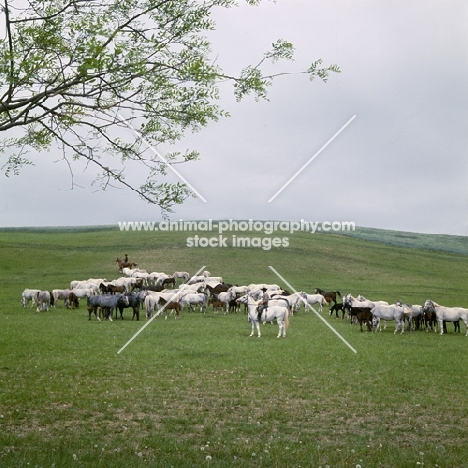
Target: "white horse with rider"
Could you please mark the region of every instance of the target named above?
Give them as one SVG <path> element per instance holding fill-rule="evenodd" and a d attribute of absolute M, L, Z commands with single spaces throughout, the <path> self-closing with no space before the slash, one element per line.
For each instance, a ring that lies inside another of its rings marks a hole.
<path fill-rule="evenodd" d="M 289 324 L 289 310 L 287 306 L 277 305 L 268 305 L 258 312 L 257 307 L 260 301 L 256 301 L 249 295 L 247 296 L 248 314 L 248 318 L 252 325 L 252 330 L 250 336 L 254 335 L 256 328 L 258 337 L 261 338 L 260 321 L 272 321 L 276 319 L 279 327 L 278 338 L 282 337 L 286 337 L 286 329 Z"/>

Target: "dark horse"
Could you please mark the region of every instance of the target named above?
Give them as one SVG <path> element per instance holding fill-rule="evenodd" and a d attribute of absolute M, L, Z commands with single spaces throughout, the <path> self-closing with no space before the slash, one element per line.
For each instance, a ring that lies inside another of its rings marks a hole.
<path fill-rule="evenodd" d="M 320 294 L 324 296 L 325 300 L 329 303 L 332 301 L 336 304 L 336 298 L 337 294 L 340 298 L 341 296 L 341 295 L 339 291 L 335 291 L 327 292 L 322 290 L 318 288 L 316 288 L 315 291 L 316 294 Z"/>
<path fill-rule="evenodd" d="M 345 307 L 342 303 L 338 304 L 335 303 L 330 309 L 329 311 L 329 315 L 332 316 L 334 311 L 336 315 L 336 318 L 339 318 L 339 311 L 343 312 L 342 313 L 342 319 L 344 319 L 345 313 L 346 312 Z"/>
<path fill-rule="evenodd" d="M 169 277 L 164 279 L 163 278 L 162 285 L 163 289 L 167 287 L 166 286 L 170 285 L 174 288 L 176 284 L 176 279 L 173 277 Z"/>
<path fill-rule="evenodd" d="M 346 305 L 343 307 L 347 310 L 350 317 L 350 323 L 352 324 L 354 320 L 358 321 L 360 325 L 360 331 L 363 332 L 363 323 L 367 326 L 368 331 L 371 331 L 372 328 L 373 316 L 371 312 L 371 308 L 365 307 L 351 307 L 350 305 Z"/>
<path fill-rule="evenodd" d="M 125 268 L 132 268 L 137 266 L 137 264 L 135 263 L 122 261 L 120 258 L 117 258 L 116 261 L 118 263 L 119 267 L 118 271 L 122 273 L 122 269 Z"/>

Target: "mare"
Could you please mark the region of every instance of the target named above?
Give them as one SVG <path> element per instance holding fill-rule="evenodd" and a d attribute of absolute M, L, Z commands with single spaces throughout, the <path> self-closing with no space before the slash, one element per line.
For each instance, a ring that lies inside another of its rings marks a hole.
<path fill-rule="evenodd" d="M 396 334 L 401 328 L 401 333 L 405 332 L 404 331 L 404 311 L 403 307 L 397 304 L 391 305 L 380 305 L 373 307 L 371 311 L 373 316 L 373 323 L 380 332 L 380 320 L 390 321 L 395 320 L 396 323 L 394 333 Z"/>

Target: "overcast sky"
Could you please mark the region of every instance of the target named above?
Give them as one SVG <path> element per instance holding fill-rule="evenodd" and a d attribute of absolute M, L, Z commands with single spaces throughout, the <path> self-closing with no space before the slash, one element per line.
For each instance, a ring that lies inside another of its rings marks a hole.
<path fill-rule="evenodd" d="M 216 13 L 217 30 L 209 36 L 219 65 L 227 72 L 238 73 L 246 64 L 255 64 L 279 37 L 292 42 L 296 50 L 294 62 L 280 62 L 275 66 L 278 71 L 302 71 L 320 57 L 326 66 L 333 63 L 341 67 L 341 74 L 332 74 L 326 84 L 299 74 L 278 78 L 271 89 L 268 102 L 255 102 L 252 97 L 236 104 L 229 87 L 222 87 L 222 104 L 232 117 L 210 125 L 180 144 L 181 149 L 189 145 L 201 152 L 201 160 L 176 167 L 206 200 L 190 199 L 172 215 L 170 219 L 275 219 L 321 221 L 353 221 L 359 226 L 430 233 L 468 235 L 468 3 L 464 0 L 415 1 L 383 0 L 350 1 L 278 0 L 277 4 L 265 1 L 258 8 L 245 5 Z M 7 178 L 0 174 L 0 226 L 55 226 L 114 224 L 120 221 L 160 221 L 160 209 L 148 205 L 126 190 L 95 191 L 90 185 L 92 174 L 77 167 L 74 174 L 75 183 L 84 187 L 69 190 L 71 183 L 68 167 L 60 159 L 60 154 L 53 150 L 33 167 L 25 167 L 19 176 Z M 269 201 L 348 121 L 348 125 L 273 201 Z M 174 151 L 174 147 L 160 148 L 159 152 Z"/>

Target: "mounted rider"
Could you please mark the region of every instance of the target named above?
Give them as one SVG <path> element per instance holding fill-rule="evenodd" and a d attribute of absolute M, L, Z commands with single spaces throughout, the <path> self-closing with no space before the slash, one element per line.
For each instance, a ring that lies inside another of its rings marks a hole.
<path fill-rule="evenodd" d="M 265 290 L 262 296 L 262 299 L 260 303 L 258 304 L 257 309 L 258 316 L 257 317 L 258 322 L 262 321 L 261 320 L 261 316 L 264 309 L 267 309 L 268 305 L 268 302 L 270 298 L 268 293 Z"/>

